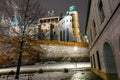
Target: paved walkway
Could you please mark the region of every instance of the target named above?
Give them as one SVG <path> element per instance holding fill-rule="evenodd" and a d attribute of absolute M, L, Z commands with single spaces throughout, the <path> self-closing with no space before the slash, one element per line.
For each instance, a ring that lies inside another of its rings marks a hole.
<path fill-rule="evenodd" d="M 73 75 L 70 80 L 104 80 L 102 79 L 90 71 L 86 71 L 82 72 L 83 71 L 79 71 Z"/>
<path fill-rule="evenodd" d="M 104 80 L 100 78 L 90 71 L 72 71 L 71 73 L 71 71 L 67 73 L 61 72 L 45 72 L 41 74 L 37 73 L 29 75 L 29 76 L 24 74 L 20 75 L 20 79 L 18 80 Z M 15 77 L 16 76 L 12 75 L 7 78 L 7 76 L 1 76 L 0 80 L 16 80 L 14 79 Z"/>
<path fill-rule="evenodd" d="M 21 71 L 29 71 L 34 72 L 36 70 L 37 72 L 29 74 L 20 74 L 19 80 L 103 80 L 101 79 L 93 73 L 90 71 L 87 70 L 91 70 L 88 68 L 85 69 L 86 65 L 88 67 L 90 67 L 90 63 L 59 63 L 59 64 L 57 63 L 55 64 L 40 64 L 28 66 L 22 66 Z M 11 75 L 7 76 L 6 74 L 1 74 L 0 78 L 0 80 L 15 80 L 14 77 L 15 79 L 15 75 Z M 0 69 L 0 72 L 2 73 L 6 73 L 11 71 L 11 70 L 15 71 L 16 69 L 16 67 L 12 67 L 14 68 L 6 68 Z M 47 70 L 47 72 L 45 71 L 44 70 L 42 74 L 41 71 L 37 71 L 41 69 L 46 70 Z M 64 70 L 66 69 L 65 68 L 69 69 L 68 72 Z M 86 70 L 86 71 L 82 71 L 85 70 Z M 52 72 L 49 72 L 50 71 Z"/>

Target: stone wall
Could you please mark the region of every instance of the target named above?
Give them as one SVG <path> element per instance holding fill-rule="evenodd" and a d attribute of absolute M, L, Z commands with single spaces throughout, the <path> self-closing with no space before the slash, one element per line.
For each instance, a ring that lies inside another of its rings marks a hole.
<path fill-rule="evenodd" d="M 56 45 L 41 45 L 42 49 L 41 48 L 41 52 L 44 52 L 44 57 L 50 58 L 50 57 L 54 58 L 61 57 L 84 57 L 82 58 L 86 57 L 90 57 L 88 55 L 88 48 L 86 47 L 70 46 L 66 46 Z"/>

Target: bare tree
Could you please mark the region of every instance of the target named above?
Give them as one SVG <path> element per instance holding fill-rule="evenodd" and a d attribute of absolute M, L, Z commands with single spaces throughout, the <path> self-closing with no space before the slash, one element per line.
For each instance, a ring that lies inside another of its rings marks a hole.
<path fill-rule="evenodd" d="M 29 47 L 34 45 L 31 45 L 31 42 L 34 42 L 35 44 L 35 40 L 31 38 L 33 37 L 31 36 L 35 36 L 34 35 L 30 35 L 29 33 L 31 30 L 28 31 L 29 27 L 33 24 L 36 23 L 36 22 L 38 19 L 39 18 L 42 16 L 44 16 L 44 12 L 42 8 L 41 7 L 40 0 L 0 0 L 0 8 L 1 6 L 0 10 L 2 11 L 0 14 L 4 14 L 9 22 L 14 24 L 11 25 L 11 24 L 8 26 L 15 26 L 18 28 L 16 29 L 15 27 L 11 28 L 12 32 L 13 32 L 18 35 L 14 37 L 12 37 L 11 41 L 10 40 L 7 41 L 6 39 L 7 42 L 11 42 L 9 43 L 10 45 L 12 42 L 12 47 L 16 47 L 17 47 L 17 51 L 15 52 L 19 53 L 18 62 L 16 73 L 15 79 L 19 79 L 19 75 L 21 63 L 22 57 L 22 53 L 26 51 L 27 53 L 26 49 L 31 49 L 27 51 L 31 51 L 30 50 L 35 52 L 35 50 L 33 47 Z M 6 45 L 8 46 L 6 47 L 10 47 L 7 49 L 11 48 L 11 46 L 9 45 L 10 46 Z M 13 21 L 10 20 L 12 17 Z M 10 36 L 9 40 L 10 38 L 11 38 Z"/>

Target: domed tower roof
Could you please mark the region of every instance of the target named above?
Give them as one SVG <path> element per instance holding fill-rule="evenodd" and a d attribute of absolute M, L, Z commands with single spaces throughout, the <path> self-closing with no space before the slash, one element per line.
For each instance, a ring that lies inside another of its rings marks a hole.
<path fill-rule="evenodd" d="M 70 6 L 69 9 L 70 12 L 75 11 L 76 11 L 76 6 Z"/>

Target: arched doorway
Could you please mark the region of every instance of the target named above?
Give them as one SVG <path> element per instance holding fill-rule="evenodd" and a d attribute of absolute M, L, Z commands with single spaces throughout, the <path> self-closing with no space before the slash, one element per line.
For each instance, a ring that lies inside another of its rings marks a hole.
<path fill-rule="evenodd" d="M 106 73 L 117 73 L 116 66 L 113 54 L 113 51 L 111 47 L 108 42 L 105 42 L 103 46 L 103 48 L 104 60 L 106 69 Z"/>

